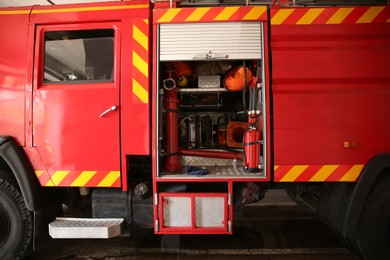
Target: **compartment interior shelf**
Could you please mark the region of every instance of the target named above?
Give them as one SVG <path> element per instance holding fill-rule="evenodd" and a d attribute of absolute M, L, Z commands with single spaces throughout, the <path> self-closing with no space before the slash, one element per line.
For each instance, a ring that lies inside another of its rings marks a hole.
<path fill-rule="evenodd" d="M 208 169 L 208 173 L 204 175 L 198 176 L 191 175 L 186 173 L 184 166 L 182 171 L 174 173 L 170 172 L 160 172 L 159 178 L 163 179 L 170 178 L 168 179 L 174 178 L 178 178 L 182 179 L 189 178 L 212 179 L 225 178 L 259 178 L 264 177 L 264 170 L 257 173 L 249 173 L 245 172 L 243 167 L 221 166 L 207 166 L 206 169 Z"/>
<path fill-rule="evenodd" d="M 228 90 L 224 88 L 178 88 L 178 93 L 197 93 L 214 92 L 228 92 Z"/>

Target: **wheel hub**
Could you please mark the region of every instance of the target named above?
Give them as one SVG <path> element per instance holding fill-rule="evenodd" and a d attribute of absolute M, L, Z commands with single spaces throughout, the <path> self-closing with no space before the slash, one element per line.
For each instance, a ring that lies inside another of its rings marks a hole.
<path fill-rule="evenodd" d="M 10 221 L 9 216 L 5 208 L 0 203 L 0 246 L 1 248 L 6 241 L 7 241 L 10 231 Z"/>

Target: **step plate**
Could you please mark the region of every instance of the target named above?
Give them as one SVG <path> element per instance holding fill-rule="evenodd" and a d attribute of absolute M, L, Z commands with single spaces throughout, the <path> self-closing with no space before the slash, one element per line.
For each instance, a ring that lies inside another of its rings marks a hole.
<path fill-rule="evenodd" d="M 98 218 L 58 218 L 49 224 L 49 233 L 52 238 L 109 238 L 119 236 L 121 233 L 122 225 L 124 220 L 120 218 L 108 218 L 102 219 Z"/>

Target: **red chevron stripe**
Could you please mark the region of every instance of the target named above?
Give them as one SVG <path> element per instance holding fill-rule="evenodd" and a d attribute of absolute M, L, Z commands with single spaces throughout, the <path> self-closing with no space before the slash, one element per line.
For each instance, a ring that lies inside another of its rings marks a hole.
<path fill-rule="evenodd" d="M 310 165 L 305 171 L 301 173 L 301 175 L 296 178 L 294 182 L 304 182 L 308 181 L 321 169 L 322 165 Z"/>
<path fill-rule="evenodd" d="M 86 183 L 85 187 L 97 187 L 98 184 L 108 175 L 109 171 L 99 171 Z"/>
<path fill-rule="evenodd" d="M 372 22 L 375 23 L 380 23 L 387 22 L 388 19 L 390 19 L 390 8 L 388 5 Z"/>
<path fill-rule="evenodd" d="M 79 177 L 82 171 L 71 171 L 60 183 L 55 186 L 70 186 L 77 178 L 78 177 Z"/>
<path fill-rule="evenodd" d="M 294 24 L 294 25 L 301 19 L 303 15 L 305 15 L 308 10 L 307 8 L 301 8 L 303 9 L 298 8 L 297 9 L 293 9 L 295 10 L 284 20 L 283 24 Z"/>
<path fill-rule="evenodd" d="M 362 8 L 356 8 L 344 19 L 343 23 L 356 23 L 356 21 L 369 9 L 366 7 Z"/>
<path fill-rule="evenodd" d="M 292 168 L 294 166 L 279 166 L 274 173 L 274 180 L 275 182 L 279 182 Z"/>
<path fill-rule="evenodd" d="M 133 40 L 133 49 L 140 57 L 144 59 L 144 61 L 148 63 L 148 56 L 149 54 L 147 50 L 146 51 L 144 47 L 139 44 L 136 40 Z"/>
<path fill-rule="evenodd" d="M 177 23 L 185 21 L 185 19 L 196 9 L 190 8 L 191 9 L 183 8 L 175 17 L 171 22 L 173 23 Z"/>
<path fill-rule="evenodd" d="M 313 24 L 324 24 L 335 14 L 338 9 L 339 8 L 325 8 L 325 9 L 313 22 Z"/>
<path fill-rule="evenodd" d="M 345 174 L 347 172 L 354 166 L 352 165 L 339 165 L 335 170 L 325 181 L 328 182 L 336 181 L 340 181 L 340 180 Z"/>

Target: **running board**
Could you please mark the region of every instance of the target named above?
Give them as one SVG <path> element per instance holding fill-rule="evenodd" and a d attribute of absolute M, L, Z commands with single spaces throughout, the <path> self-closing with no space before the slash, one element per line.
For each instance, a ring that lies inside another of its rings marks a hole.
<path fill-rule="evenodd" d="M 88 239 L 99 238 L 109 238 L 118 236 L 121 234 L 122 226 L 124 219 L 120 218 L 58 218 L 49 224 L 49 233 L 51 237 L 55 239 L 60 238 L 84 238 Z"/>

